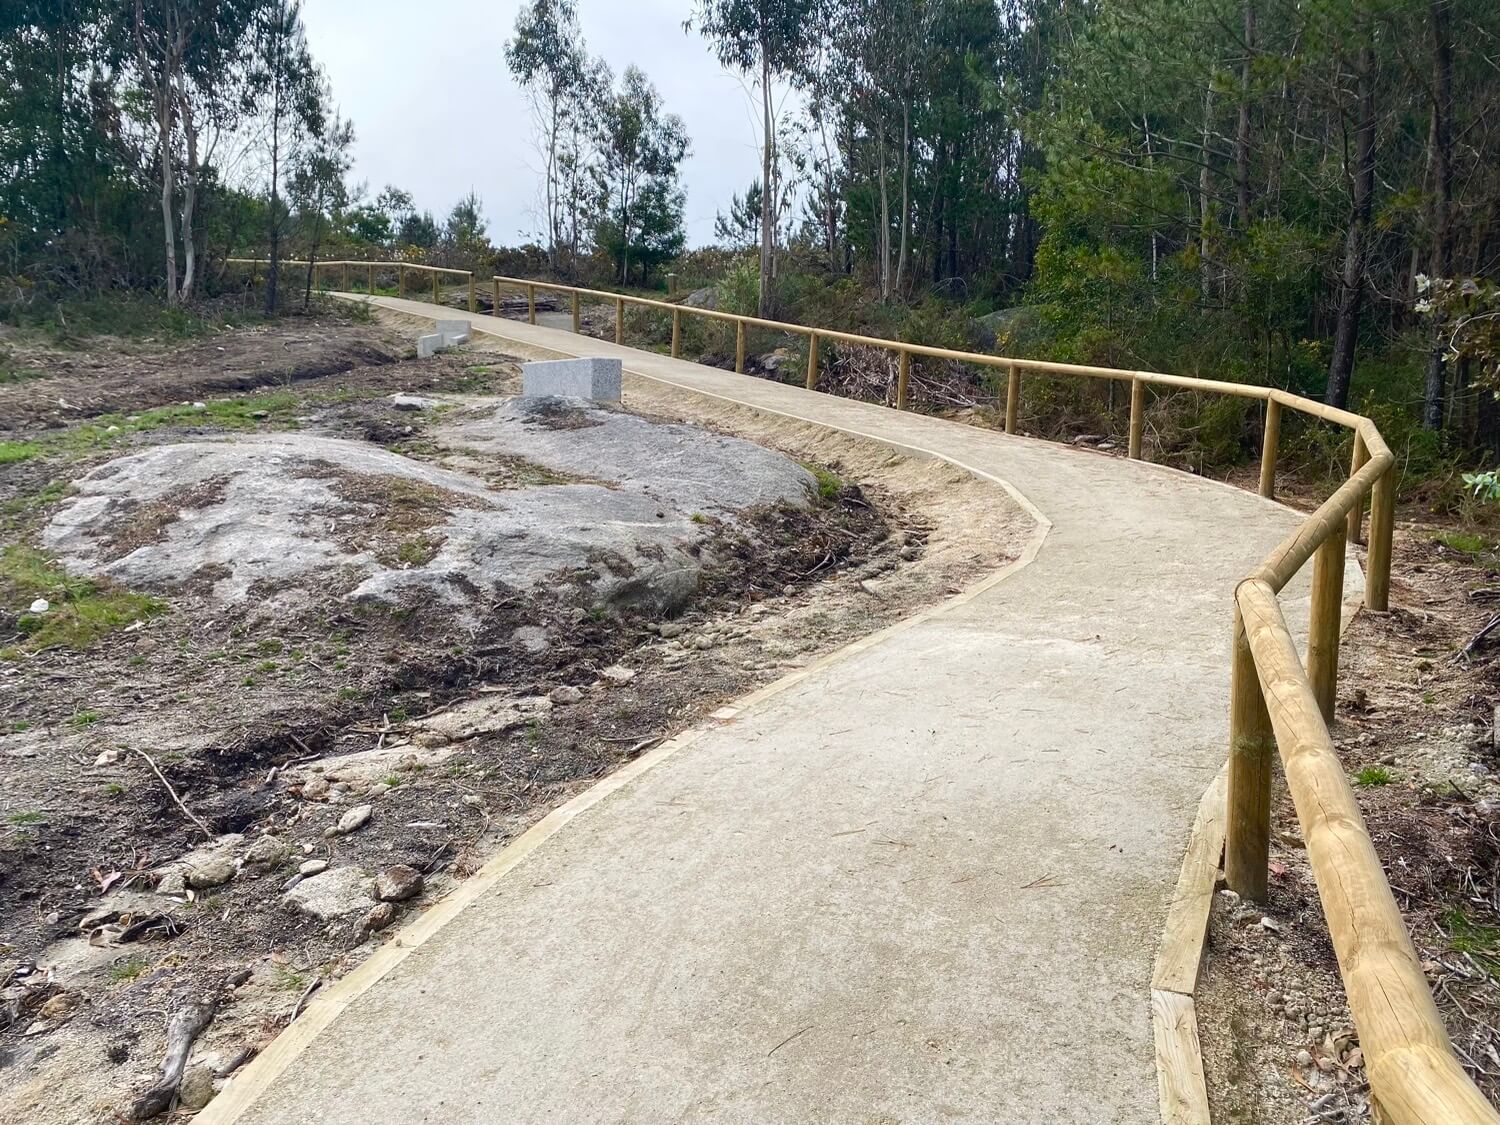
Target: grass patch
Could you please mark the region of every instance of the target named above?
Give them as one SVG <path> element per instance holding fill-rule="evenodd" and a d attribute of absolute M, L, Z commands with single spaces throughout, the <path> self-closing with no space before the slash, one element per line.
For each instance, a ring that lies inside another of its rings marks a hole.
<path fill-rule="evenodd" d="M 0 441 L 0 465 L 18 463 L 28 460 L 41 454 L 44 448 L 36 442 L 13 441 Z"/>
<path fill-rule="evenodd" d="M 89 709 L 77 712 L 67 720 L 70 725 L 77 727 L 85 727 L 95 724 L 103 717 L 99 711 Z"/>
<path fill-rule="evenodd" d="M 1476 555 L 1485 551 L 1488 545 L 1482 537 L 1475 533 L 1450 531 L 1440 533 L 1434 536 L 1434 541 L 1443 546 L 1458 553 Z"/>
<path fill-rule="evenodd" d="M 1500 974 L 1500 931 L 1495 927 L 1475 922 L 1461 909 L 1455 908 L 1446 913 L 1441 920 L 1443 927 L 1447 930 L 1450 947 L 1456 952 L 1469 955 L 1493 977 Z"/>
<path fill-rule="evenodd" d="M 1375 765 L 1364 767 L 1358 771 L 1354 778 L 1355 784 L 1364 787 L 1376 787 L 1390 784 L 1394 779 L 1390 771 L 1382 766 Z"/>
<path fill-rule="evenodd" d="M 204 306 L 189 308 L 168 308 L 158 299 L 137 294 L 117 293 L 92 297 L 10 306 L 6 311 L 9 323 L 62 347 L 77 346 L 97 336 L 111 336 L 129 339 L 187 340 L 227 328 L 262 322 L 265 316 L 252 307 Z"/>
<path fill-rule="evenodd" d="M 149 596 L 122 591 L 68 575 L 38 551 L 22 546 L 11 546 L 0 555 L 0 604 L 27 604 L 41 597 L 52 603 L 49 611 L 39 614 L 24 613 L 17 618 L 16 626 L 26 639 L 19 644 L 0 649 L 0 659 L 14 660 L 26 653 L 61 647 L 85 652 L 110 633 L 141 620 L 147 620 L 166 610 L 163 602 Z"/>
<path fill-rule="evenodd" d="M 803 467 L 814 476 L 816 484 L 816 492 L 820 500 L 827 502 L 831 502 L 839 496 L 845 486 L 842 478 L 830 470 L 813 464 L 803 463 Z"/>
<path fill-rule="evenodd" d="M 22 811 L 10 814 L 7 818 L 7 823 L 13 826 L 23 826 L 39 824 L 45 821 L 45 815 L 38 811 Z"/>
<path fill-rule="evenodd" d="M 132 981 L 143 975 L 149 968 L 149 961 L 142 955 L 132 955 L 116 962 L 108 969 L 108 976 L 111 983 L 120 984 Z"/>

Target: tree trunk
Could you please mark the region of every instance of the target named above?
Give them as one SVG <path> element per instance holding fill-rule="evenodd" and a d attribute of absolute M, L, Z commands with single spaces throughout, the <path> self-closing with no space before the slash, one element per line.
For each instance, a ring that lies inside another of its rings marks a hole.
<path fill-rule="evenodd" d="M 774 261 L 774 209 L 773 196 L 776 190 L 773 181 L 773 131 L 770 61 L 762 45 L 761 56 L 761 74 L 763 125 L 760 272 L 758 304 L 758 316 L 768 318 L 771 314 Z"/>
<path fill-rule="evenodd" d="M 173 208 L 174 180 L 171 146 L 171 98 L 164 90 L 159 99 L 158 121 L 161 170 L 161 205 L 164 233 L 166 294 L 167 307 L 175 307 L 178 303 L 178 289 Z"/>
<path fill-rule="evenodd" d="M 1236 139 L 1236 176 L 1238 223 L 1242 233 L 1250 225 L 1250 201 L 1249 166 L 1251 110 L 1252 67 L 1256 30 L 1256 15 L 1253 0 L 1246 0 L 1244 7 L 1244 57 L 1241 69 L 1241 94 Z"/>
<path fill-rule="evenodd" d="M 903 130 L 901 183 L 900 240 L 894 287 L 897 293 L 903 292 L 909 245 L 909 180 L 911 147 L 910 142 L 910 99 L 903 103 Z"/>
<path fill-rule="evenodd" d="M 1210 249 L 1209 226 L 1211 213 L 1210 190 L 1210 143 L 1212 132 L 1213 87 L 1209 86 L 1205 88 L 1203 102 L 1202 142 L 1199 176 L 1199 238 L 1201 295 L 1205 301 L 1210 297 L 1212 274 L 1210 263 Z"/>
<path fill-rule="evenodd" d="M 884 123 L 882 120 L 879 136 L 878 152 L 879 160 L 879 205 L 880 209 L 878 246 L 880 289 L 882 302 L 889 302 L 891 295 L 891 272 L 889 216 L 889 198 Z"/>
<path fill-rule="evenodd" d="M 187 150 L 183 181 L 183 197 L 181 213 L 181 235 L 184 253 L 184 266 L 180 292 L 181 300 L 187 303 L 193 299 L 197 278 L 197 233 L 195 229 L 195 213 L 199 176 L 198 130 L 185 84 L 179 74 L 179 101 Z"/>
<path fill-rule="evenodd" d="M 1327 404 L 1341 409 L 1346 407 L 1354 362 L 1359 318 L 1363 298 L 1367 232 L 1372 208 L 1375 154 L 1374 51 L 1368 43 L 1361 49 L 1358 80 L 1358 111 L 1355 165 L 1352 171 L 1351 208 L 1346 238 L 1333 347 L 1325 395 Z"/>
<path fill-rule="evenodd" d="M 1451 210 L 1453 186 L 1452 157 L 1452 50 L 1450 38 L 1450 0 L 1433 0 L 1429 10 L 1433 44 L 1432 165 L 1434 172 L 1432 211 L 1433 238 L 1430 273 L 1434 282 L 1447 278 L 1451 270 Z M 1443 427 L 1446 374 L 1443 316 L 1435 313 L 1424 389 L 1423 426 L 1435 431 Z"/>

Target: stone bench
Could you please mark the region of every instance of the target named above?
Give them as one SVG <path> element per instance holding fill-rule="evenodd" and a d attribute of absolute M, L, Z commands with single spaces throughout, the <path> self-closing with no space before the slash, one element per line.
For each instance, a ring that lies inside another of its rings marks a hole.
<path fill-rule="evenodd" d="M 522 365 L 523 395 L 529 397 L 570 397 L 606 402 L 620 402 L 622 386 L 622 360 L 592 357 L 550 361 L 529 362 Z"/>

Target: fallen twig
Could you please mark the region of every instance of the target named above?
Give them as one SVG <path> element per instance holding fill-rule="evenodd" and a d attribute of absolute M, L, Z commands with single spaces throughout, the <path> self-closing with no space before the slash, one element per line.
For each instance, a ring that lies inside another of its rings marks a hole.
<path fill-rule="evenodd" d="M 202 831 L 206 839 L 214 839 L 214 833 L 209 829 L 208 825 L 192 812 L 186 805 L 151 757 L 143 751 L 136 751 L 148 764 L 179 808 L 190 821 Z"/>
<path fill-rule="evenodd" d="M 1500 625 L 1500 614 L 1495 614 L 1490 620 L 1468 643 L 1464 648 L 1452 658 L 1455 663 L 1468 660 L 1470 654 L 1492 634 Z"/>
<path fill-rule="evenodd" d="M 323 982 L 321 977 L 317 977 L 306 988 L 299 997 L 288 1020 L 288 1025 L 299 1016 L 311 994 L 319 988 Z"/>
<path fill-rule="evenodd" d="M 214 1017 L 217 1003 L 215 999 L 201 998 L 188 1001 L 170 1017 L 167 1030 L 167 1046 L 161 1069 L 161 1076 L 157 1083 L 136 1099 L 127 1112 L 128 1120 L 140 1121 L 155 1117 L 169 1108 L 177 1093 L 193 1042 L 208 1028 Z"/>

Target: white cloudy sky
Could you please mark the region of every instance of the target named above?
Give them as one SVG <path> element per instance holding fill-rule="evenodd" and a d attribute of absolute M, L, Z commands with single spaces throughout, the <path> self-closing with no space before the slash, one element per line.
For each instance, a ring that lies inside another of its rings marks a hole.
<path fill-rule="evenodd" d="M 354 181 L 368 181 L 372 192 L 391 182 L 413 193 L 418 207 L 442 216 L 471 187 L 481 195 L 494 242 L 515 243 L 537 230 L 538 165 L 526 100 L 504 65 L 503 44 L 510 35 L 521 0 L 304 0 L 304 19 L 312 53 L 328 72 L 337 102 L 356 127 Z M 631 62 L 641 67 L 658 87 L 667 109 L 683 116 L 693 147 L 683 170 L 690 245 L 711 241 L 714 214 L 758 175 L 757 122 L 740 77 L 722 69 L 702 37 L 682 31 L 692 0 L 578 0 L 579 19 L 590 52 L 604 57 L 618 76 Z"/>

